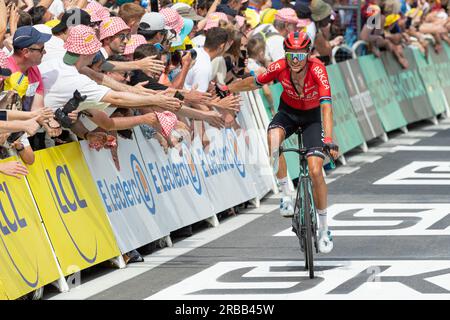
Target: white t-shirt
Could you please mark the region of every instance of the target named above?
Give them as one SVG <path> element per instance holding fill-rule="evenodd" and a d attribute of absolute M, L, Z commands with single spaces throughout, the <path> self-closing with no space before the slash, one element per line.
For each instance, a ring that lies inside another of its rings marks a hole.
<path fill-rule="evenodd" d="M 248 58 L 248 63 L 247 67 L 249 70 L 255 72 L 256 74 L 258 70 L 264 67 L 263 65 L 256 60 L 252 58 Z"/>
<path fill-rule="evenodd" d="M 217 82 L 223 85 L 226 85 L 225 81 L 227 73 L 227 68 L 225 60 L 223 56 L 219 56 L 212 60 L 212 79 Z"/>
<path fill-rule="evenodd" d="M 199 48 L 204 46 L 206 40 L 206 36 L 204 35 L 198 35 L 191 40 L 194 45 L 195 48 Z"/>
<path fill-rule="evenodd" d="M 66 49 L 64 49 L 64 42 L 61 38 L 54 36 L 52 36 L 49 41 L 48 41 L 44 44 L 46 53 L 43 57 L 42 59 L 42 63 L 44 63 L 48 61 L 53 59 L 57 59 L 61 60 L 63 59 L 66 52 Z"/>
<path fill-rule="evenodd" d="M 64 106 L 67 101 L 72 98 L 75 90 L 78 90 L 82 95 L 86 95 L 87 97 L 86 101 L 100 102 L 105 95 L 112 89 L 99 85 L 88 77 L 79 73 L 75 66 L 71 66 L 64 63 L 62 59 L 51 59 L 39 65 L 39 67 L 44 85 L 44 105 L 55 110 L 60 107 Z"/>
<path fill-rule="evenodd" d="M 189 71 L 186 77 L 184 88 L 190 91 L 195 84 L 198 84 L 197 90 L 201 92 L 207 92 L 209 84 L 212 79 L 212 65 L 210 57 L 203 48 L 196 48 L 197 55 L 195 63 L 193 67 Z"/>

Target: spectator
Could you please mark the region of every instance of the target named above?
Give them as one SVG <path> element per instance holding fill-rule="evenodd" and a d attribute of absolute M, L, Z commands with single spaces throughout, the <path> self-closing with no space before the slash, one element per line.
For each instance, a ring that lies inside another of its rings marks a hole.
<path fill-rule="evenodd" d="M 207 31 L 204 48 L 196 48 L 197 56 L 194 66 L 189 70 L 184 87 L 187 89 L 192 89 L 194 85 L 199 91 L 204 92 L 208 91 L 209 83 L 212 79 L 212 65 L 211 61 L 216 57 L 220 56 L 229 49 L 229 36 L 226 30 L 216 27 Z"/>
<path fill-rule="evenodd" d="M 143 7 L 137 4 L 133 3 L 126 3 L 122 5 L 121 6 L 118 15 L 123 21 L 127 24 L 131 31 L 131 34 L 136 34 L 137 32 L 140 21 L 144 15 L 146 11 Z"/>
<path fill-rule="evenodd" d="M 28 12 L 31 16 L 33 25 L 42 24 L 44 24 L 49 21 L 53 19 L 53 16 L 50 11 L 48 11 L 46 7 L 40 6 L 36 6 L 31 8 Z"/>
<path fill-rule="evenodd" d="M 322 0 L 312 0 L 311 5 L 311 17 L 315 24 L 317 31 L 316 36 L 314 41 L 314 45 L 319 55 L 319 59 L 326 65 L 330 63 L 331 57 L 331 53 L 332 47 L 329 41 L 330 39 L 330 27 L 331 16 L 332 10 L 330 5 Z"/>
<path fill-rule="evenodd" d="M 112 17 L 108 19 L 103 21 L 100 26 L 100 36 L 99 40 L 102 41 L 103 46 L 101 49 L 104 58 L 107 59 L 111 55 L 124 53 L 127 41 L 129 41 L 131 37 L 130 28 L 121 18 L 117 17 Z"/>
<path fill-rule="evenodd" d="M 140 22 L 138 29 L 138 34 L 143 35 L 149 44 L 160 44 L 162 48 L 166 43 L 169 39 L 168 39 L 170 27 L 166 26 L 163 15 L 159 13 L 153 12 L 145 13 Z"/>
<path fill-rule="evenodd" d="M 283 42 L 286 35 L 290 32 L 296 30 L 299 20 L 294 10 L 290 8 L 283 8 L 276 13 L 274 23 L 273 25 L 268 24 L 264 24 L 259 26 L 253 31 L 252 36 L 257 35 L 262 37 L 266 44 L 266 58 L 269 62 L 273 62 L 284 58 L 285 54 Z"/>

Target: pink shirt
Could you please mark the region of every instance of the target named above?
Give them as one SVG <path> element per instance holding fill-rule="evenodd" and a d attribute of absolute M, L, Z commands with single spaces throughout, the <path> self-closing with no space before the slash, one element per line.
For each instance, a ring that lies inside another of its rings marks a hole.
<path fill-rule="evenodd" d="M 31 106 L 33 102 L 35 94 L 44 95 L 44 88 L 42 79 L 41 74 L 37 66 L 30 67 L 27 71 L 27 74 L 23 74 L 20 70 L 13 56 L 12 56 L 7 59 L 7 66 L 12 72 L 11 76 L 4 81 L 4 90 L 7 91 L 12 90 L 17 92 L 22 99 L 23 110 L 27 111 L 31 110 Z"/>

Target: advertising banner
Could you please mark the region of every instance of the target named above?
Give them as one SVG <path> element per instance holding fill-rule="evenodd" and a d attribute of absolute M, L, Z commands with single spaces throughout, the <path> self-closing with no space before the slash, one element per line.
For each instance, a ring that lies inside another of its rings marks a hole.
<path fill-rule="evenodd" d="M 292 152 L 284 154 L 290 178 L 293 179 L 298 178 L 299 174 L 299 160 L 298 155 Z M 270 86 L 271 91 L 273 99 L 275 112 L 277 112 L 279 107 L 280 97 L 283 89 L 281 83 L 277 83 Z M 292 134 L 289 138 L 285 140 L 284 144 L 283 144 L 285 148 L 298 148 L 298 138 L 296 134 Z M 266 109 L 267 114 L 270 120 L 272 119 L 272 113 L 271 115 L 269 104 L 261 88 L 260 90 L 260 95 Z"/>
<path fill-rule="evenodd" d="M 90 149 L 85 141 L 80 142 L 84 156 L 92 174 L 99 195 L 102 200 L 110 221 L 121 252 L 125 253 L 168 235 L 170 226 L 160 209 L 157 215 L 155 194 L 147 168 L 135 140 L 122 139 L 119 135 L 118 139 L 117 166 L 114 162 L 110 150 L 103 149 L 98 152 Z"/>
<path fill-rule="evenodd" d="M 345 88 L 345 84 L 338 65 L 335 64 L 327 66 L 327 71 L 331 89 L 332 97 L 333 119 L 334 124 L 333 127 L 333 134 L 342 154 L 364 143 L 364 138 L 353 110 L 351 104 L 349 97 Z"/>
<path fill-rule="evenodd" d="M 7 295 L 11 299 L 16 299 L 60 278 L 55 259 L 49 242 L 46 236 L 40 217 L 33 200 L 26 181 L 23 177 L 19 179 L 1 174 L 0 180 L 0 297 Z M 10 158 L 0 162 L 6 162 L 16 159 Z"/>
<path fill-rule="evenodd" d="M 394 90 L 394 94 L 400 106 L 407 123 L 411 123 L 433 117 L 434 114 L 432 109 L 417 67 L 417 64 L 410 49 L 404 49 L 404 54 L 408 61 L 409 65 L 408 69 L 403 69 L 391 52 L 383 52 L 381 58 Z"/>
<path fill-rule="evenodd" d="M 68 275 L 92 266 L 119 255 L 119 251 L 100 197 L 78 143 L 70 143 L 64 145 L 35 152 L 36 161 L 33 165 L 28 167 L 30 173 L 27 178 L 52 244 L 64 275 Z"/>
<path fill-rule="evenodd" d="M 439 80 L 441 88 L 445 98 L 448 105 L 450 105 L 450 58 L 445 51 L 440 54 L 436 54 L 433 48 L 429 47 L 429 53 L 430 57 L 433 62 L 434 70 L 434 75 L 436 75 Z M 445 47 L 449 47 L 445 45 Z"/>
<path fill-rule="evenodd" d="M 229 128 L 220 130 L 214 128 L 210 128 L 205 131 L 210 142 L 208 147 L 204 149 L 199 138 L 194 139 L 191 149 L 196 163 L 204 177 L 206 187 L 214 213 L 217 213 L 257 197 L 257 193 L 253 183 L 253 178 L 247 166 L 244 162 L 245 139 L 242 135 L 238 136 L 234 130 Z"/>
<path fill-rule="evenodd" d="M 153 216 L 160 225 L 165 225 L 166 230 L 170 232 L 203 220 L 214 215 L 213 209 L 213 205 L 210 201 L 204 179 L 203 173 L 198 163 L 195 163 L 188 143 L 182 142 L 181 154 L 176 148 L 169 149 L 168 154 L 164 153 L 163 149 L 155 139 L 146 140 L 139 127 L 134 129 L 136 140 L 143 159 L 143 162 L 148 173 L 150 188 L 154 196 L 155 202 L 155 213 Z"/>
<path fill-rule="evenodd" d="M 382 62 L 373 55 L 373 54 L 357 58 L 365 79 L 376 110 L 383 126 L 385 132 L 389 132 L 407 125 L 407 123 L 402 113 L 399 105 L 396 99 L 396 94 L 393 89 L 392 85 L 389 80 Z"/>
<path fill-rule="evenodd" d="M 362 132 L 364 137 L 365 141 L 369 141 L 385 133 L 383 127 L 375 109 L 374 104 L 367 86 L 359 64 L 355 58 L 338 64 L 341 70 L 348 94 Z"/>
<path fill-rule="evenodd" d="M 247 93 L 241 93 L 241 95 L 243 102 L 237 118 L 242 129 L 237 132 L 238 135 L 243 134 L 246 148 L 244 155 L 244 163 L 246 163 L 254 178 L 254 183 L 259 199 L 263 198 L 274 186 L 273 173 L 268 158 L 267 138 L 266 131 L 264 128 L 259 129 L 255 122 L 255 117 L 252 108 L 252 104 L 257 111 L 259 107 L 253 92 L 249 92 Z"/>
<path fill-rule="evenodd" d="M 416 63 L 418 69 L 426 91 L 431 106 L 435 115 L 445 112 L 446 108 L 444 95 L 439 77 L 436 72 L 435 65 L 431 56 L 431 53 L 428 62 L 422 53 L 418 49 L 414 49 L 408 48 L 412 55 Z M 431 47 L 429 51 L 434 52 L 434 51 Z"/>

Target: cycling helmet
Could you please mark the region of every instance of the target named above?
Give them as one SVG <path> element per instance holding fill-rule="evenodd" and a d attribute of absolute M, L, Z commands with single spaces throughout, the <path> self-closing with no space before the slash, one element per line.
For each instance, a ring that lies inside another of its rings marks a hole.
<path fill-rule="evenodd" d="M 311 44 L 312 42 L 310 37 L 307 32 L 300 31 L 296 31 L 294 32 L 290 32 L 287 36 L 284 41 L 284 46 L 285 50 L 296 50 L 307 49 L 309 52 L 311 49 Z"/>

